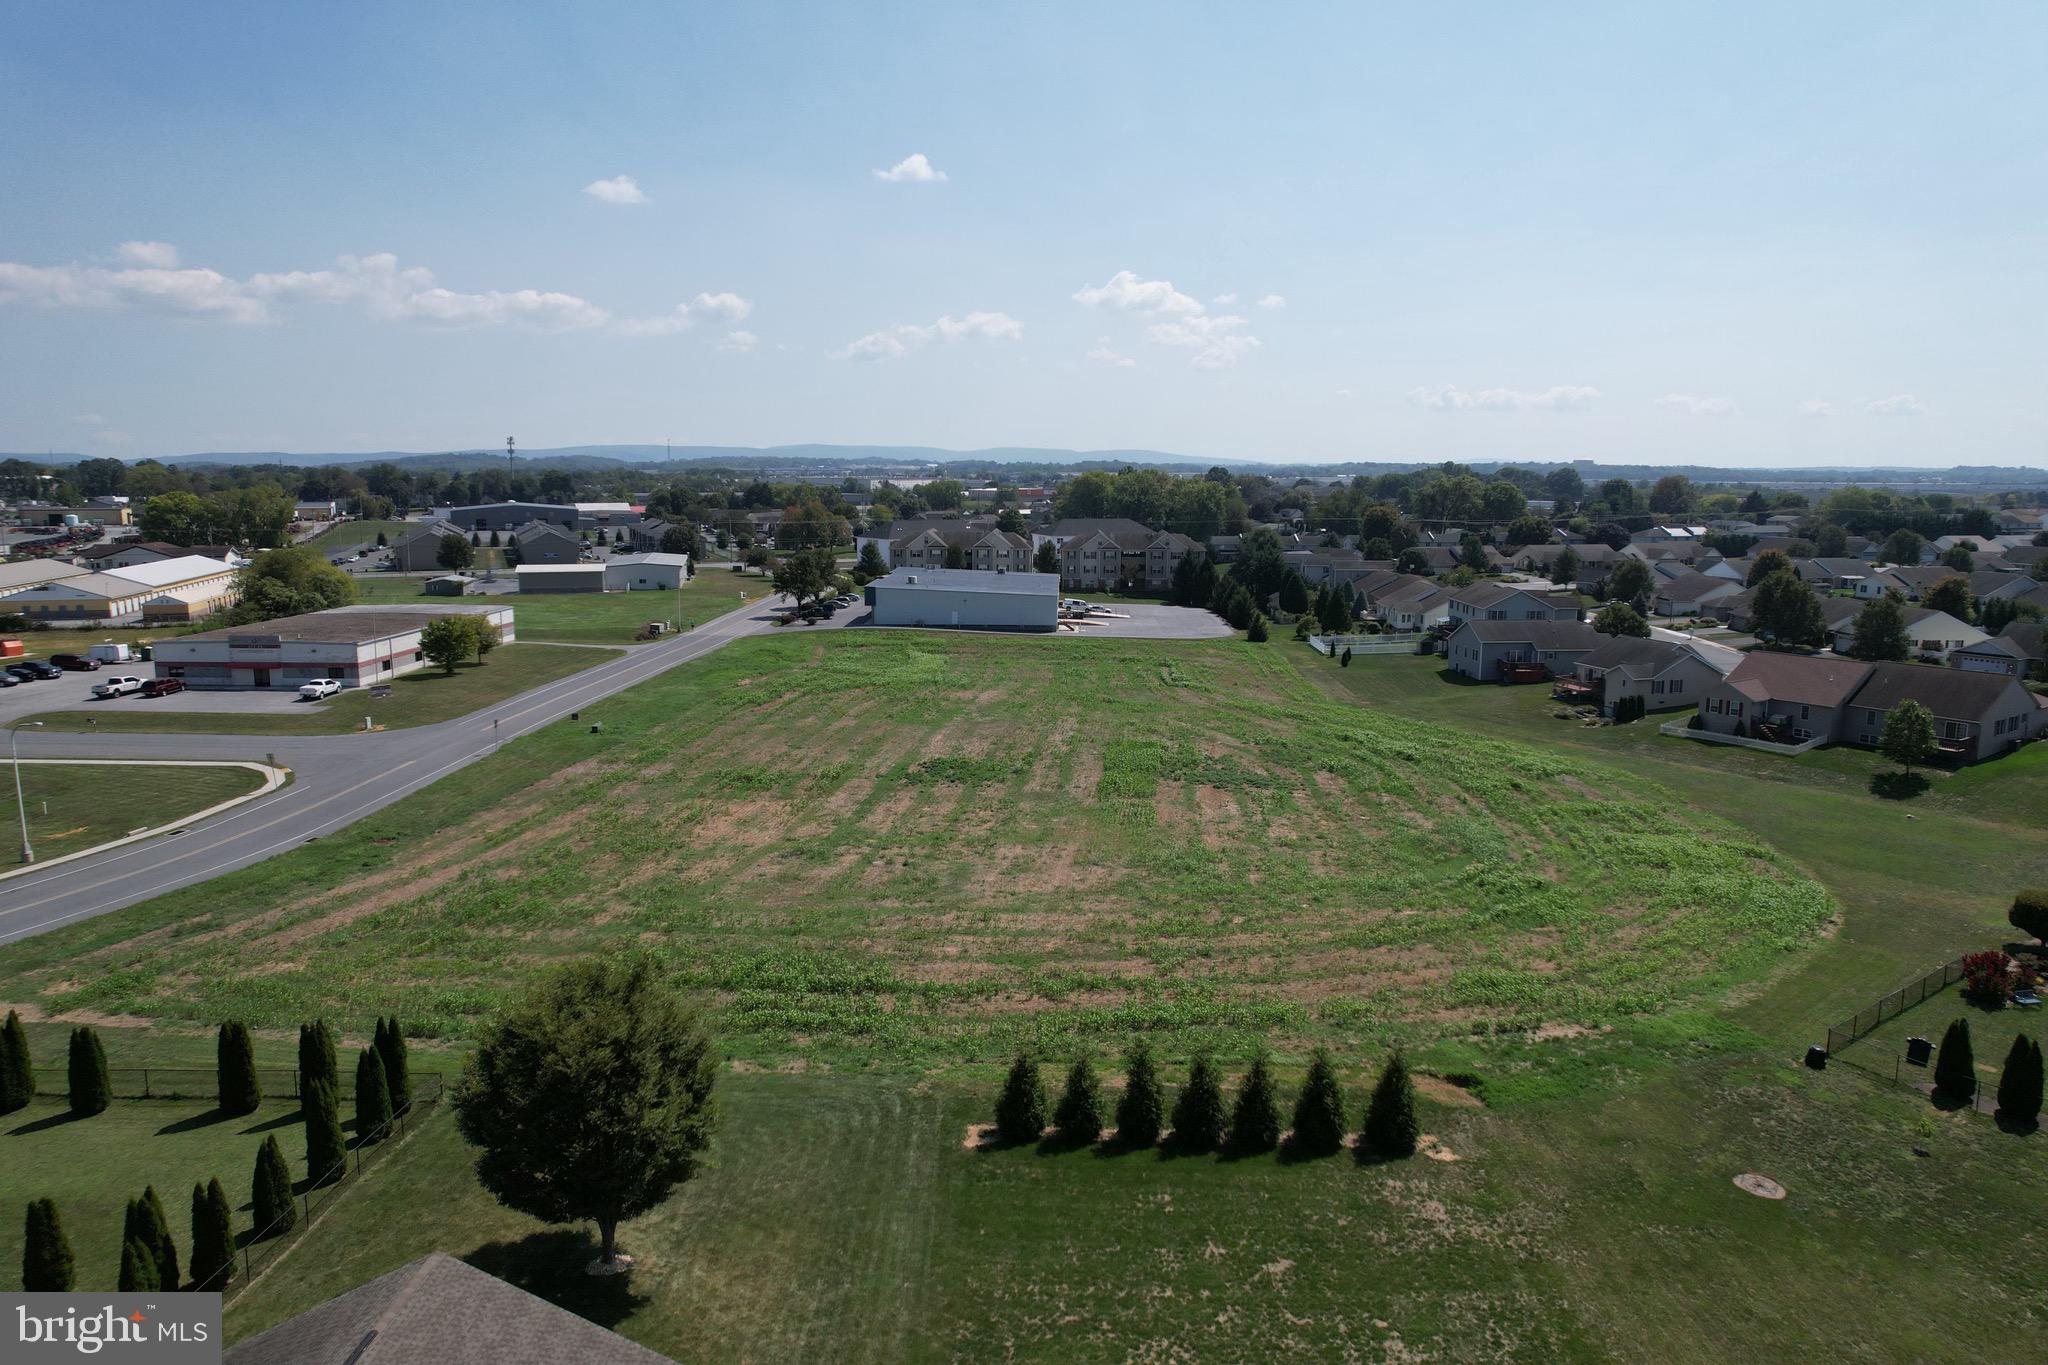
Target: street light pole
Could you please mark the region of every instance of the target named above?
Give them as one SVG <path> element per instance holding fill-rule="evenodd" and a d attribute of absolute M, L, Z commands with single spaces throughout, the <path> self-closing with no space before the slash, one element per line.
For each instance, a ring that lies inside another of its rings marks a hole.
<path fill-rule="evenodd" d="M 23 864 L 31 864 L 34 859 L 27 826 L 25 801 L 21 779 L 18 749 L 18 731 L 25 726 L 39 728 L 45 723 L 39 721 L 26 721 L 9 728 L 11 753 L 14 779 L 16 788 L 21 837 L 20 860 Z"/>

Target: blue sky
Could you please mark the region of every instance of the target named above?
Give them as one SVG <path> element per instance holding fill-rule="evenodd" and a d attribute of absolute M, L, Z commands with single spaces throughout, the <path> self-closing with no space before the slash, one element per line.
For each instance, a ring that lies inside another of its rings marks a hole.
<path fill-rule="evenodd" d="M 0 40 L 0 449 L 133 455 L 190 450 L 378 450 L 646 441 L 1147 447 L 1227 460 L 1578 458 L 1742 464 L 2048 463 L 2048 10 L 2038 5 L 1551 6 L 779 5 L 666 7 L 38 5 L 5 0 Z"/>

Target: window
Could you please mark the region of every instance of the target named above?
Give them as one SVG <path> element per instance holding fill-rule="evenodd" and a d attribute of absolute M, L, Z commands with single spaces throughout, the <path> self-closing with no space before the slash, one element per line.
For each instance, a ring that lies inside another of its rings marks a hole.
<path fill-rule="evenodd" d="M 1669 683 L 1669 692 L 1673 694 L 1678 694 L 1684 692 L 1684 683 L 1683 679 L 1672 679 Z"/>
<path fill-rule="evenodd" d="M 338 666 L 331 666 L 326 669 L 326 676 L 330 679 L 339 681 L 345 677 L 345 670 Z"/>

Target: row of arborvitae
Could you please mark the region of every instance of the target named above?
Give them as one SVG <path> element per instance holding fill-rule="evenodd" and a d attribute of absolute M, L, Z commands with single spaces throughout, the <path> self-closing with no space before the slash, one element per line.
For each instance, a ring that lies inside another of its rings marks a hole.
<path fill-rule="evenodd" d="M 234 1243 L 230 1203 L 218 1179 L 193 1186 L 191 1212 L 193 1235 L 188 1281 L 181 1275 L 179 1257 L 161 1201 L 152 1185 L 126 1207 L 116 1288 L 121 1292 L 147 1292 L 182 1289 L 219 1291 L 231 1278 Z M 70 1292 L 77 1288 L 74 1259 L 53 1199 L 37 1199 L 27 1205 L 21 1282 L 25 1292 Z"/>
<path fill-rule="evenodd" d="M 1119 1149 L 1140 1150 L 1165 1141 L 1173 1151 L 1188 1153 L 1224 1152 L 1239 1157 L 1273 1151 L 1282 1141 L 1279 1094 L 1265 1053 L 1257 1053 L 1232 1102 L 1226 1105 L 1221 1075 L 1208 1057 L 1197 1055 L 1169 1114 L 1157 1069 L 1147 1045 L 1140 1041 L 1126 1055 L 1126 1087 L 1115 1105 L 1113 1142 Z M 1044 1141 L 1080 1147 L 1102 1140 L 1107 1125 L 1100 1084 L 1086 1055 L 1073 1063 L 1058 1102 L 1049 1113 L 1036 1062 L 1028 1054 L 1017 1057 L 996 1102 L 995 1138 L 1006 1146 Z M 1346 1103 L 1329 1053 L 1317 1048 L 1295 1101 L 1288 1151 L 1301 1156 L 1331 1156 L 1346 1146 Z M 1398 1158 L 1414 1154 L 1419 1136 L 1413 1087 L 1405 1062 L 1397 1052 L 1386 1067 L 1372 1093 L 1356 1148 L 1361 1157 Z"/>
<path fill-rule="evenodd" d="M 2044 1061 L 2042 1047 L 2024 1035 L 2016 1035 L 2006 1056 L 1996 1094 L 1998 1122 L 2022 1131 L 2032 1131 L 2038 1124 L 2044 1101 Z M 1960 1018 L 1952 1021 L 1945 1032 L 1935 1062 L 1933 1088 L 1937 1098 L 1954 1104 L 1969 1104 L 1975 1101 L 1978 1086 L 1968 1019 Z"/>

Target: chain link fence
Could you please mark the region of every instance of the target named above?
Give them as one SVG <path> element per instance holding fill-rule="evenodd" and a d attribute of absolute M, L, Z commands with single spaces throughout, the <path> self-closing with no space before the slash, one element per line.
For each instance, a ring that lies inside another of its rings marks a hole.
<path fill-rule="evenodd" d="M 1827 1051 L 1832 1056 L 1887 1021 L 1940 992 L 1963 977 L 1962 959 L 1958 958 L 1926 973 L 1916 980 L 1892 992 L 1829 1029 L 1827 1035 Z"/>
<path fill-rule="evenodd" d="M 108 1069 L 112 1097 L 124 1099 L 216 1099 L 218 1094 L 218 1071 L 211 1067 L 141 1067 Z M 295 1068 L 256 1068 L 255 1075 L 265 1098 L 294 1099 L 300 1096 L 299 1074 Z M 45 1066 L 37 1069 L 36 1094 L 40 1097 L 62 1098 L 68 1096 L 68 1073 L 65 1068 Z"/>

